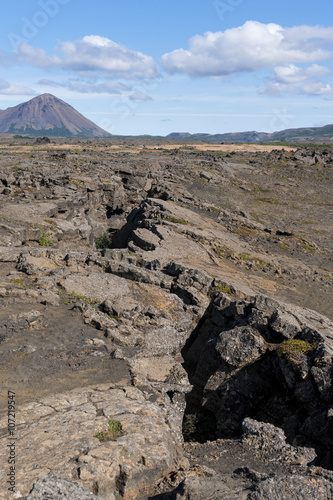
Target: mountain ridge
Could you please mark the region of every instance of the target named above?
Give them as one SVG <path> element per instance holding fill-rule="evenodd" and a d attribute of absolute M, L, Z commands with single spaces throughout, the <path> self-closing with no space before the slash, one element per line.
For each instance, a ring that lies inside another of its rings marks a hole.
<path fill-rule="evenodd" d="M 178 140 L 178 141 L 187 140 L 201 141 L 215 143 L 240 143 L 279 142 L 283 144 L 285 142 L 305 143 L 309 141 L 319 143 L 324 142 L 326 143 L 333 142 L 333 124 L 329 124 L 321 127 L 308 127 L 287 129 L 271 133 L 252 131 L 236 132 L 216 134 L 200 133 L 191 134 L 187 132 L 173 132 L 165 136 L 144 134 L 145 135 L 111 135 L 115 138 L 126 138 Z"/>
<path fill-rule="evenodd" d="M 167 138 L 178 139 L 183 139 L 186 135 L 186 139 L 197 140 L 202 140 L 210 142 L 247 142 L 251 143 L 260 142 L 280 142 L 289 141 L 304 142 L 310 140 L 314 140 L 333 141 L 333 124 L 329 124 L 321 127 L 313 127 L 291 128 L 271 133 L 252 131 L 250 131 L 217 134 L 197 133 L 193 134 L 185 133 L 178 133 L 174 132 L 165 137 Z"/>
<path fill-rule="evenodd" d="M 100 138 L 132 138 L 203 141 L 214 143 L 224 142 L 228 143 L 287 142 L 297 142 L 302 143 L 311 141 L 316 142 L 333 142 L 333 124 L 329 124 L 319 127 L 312 127 L 292 128 L 270 133 L 266 132 L 250 131 L 221 133 L 213 134 L 206 133 L 172 132 L 165 136 L 145 134 L 139 135 L 125 135 L 111 134 L 85 117 L 69 104 L 53 95 L 48 93 L 44 93 L 16 106 L 0 111 L 0 134 L 7 134 L 55 137 Z"/>

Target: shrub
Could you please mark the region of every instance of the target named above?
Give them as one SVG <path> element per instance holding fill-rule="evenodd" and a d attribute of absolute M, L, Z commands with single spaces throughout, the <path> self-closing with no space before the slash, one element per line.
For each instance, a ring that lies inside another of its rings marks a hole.
<path fill-rule="evenodd" d="M 96 239 L 95 245 L 96 249 L 99 249 L 112 248 L 112 240 L 107 232 L 105 232 Z"/>
<path fill-rule="evenodd" d="M 52 239 L 52 233 L 51 233 L 44 231 L 43 231 L 40 238 L 39 242 L 38 242 L 40 246 L 54 246 L 56 242 L 56 240 Z"/>

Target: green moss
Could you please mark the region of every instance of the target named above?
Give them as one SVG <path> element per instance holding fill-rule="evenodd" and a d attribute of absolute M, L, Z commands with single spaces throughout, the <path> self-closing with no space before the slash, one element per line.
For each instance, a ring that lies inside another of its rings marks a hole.
<path fill-rule="evenodd" d="M 109 419 L 108 422 L 108 429 L 104 431 L 97 433 L 94 437 L 98 438 L 101 442 L 109 440 L 113 440 L 116 439 L 121 436 L 124 435 L 124 431 L 123 431 L 121 422 L 116 420 Z"/>

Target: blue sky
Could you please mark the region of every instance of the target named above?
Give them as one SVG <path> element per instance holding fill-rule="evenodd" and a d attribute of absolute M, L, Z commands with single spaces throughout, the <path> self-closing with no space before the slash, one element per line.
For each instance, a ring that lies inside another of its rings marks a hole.
<path fill-rule="evenodd" d="M 276 2 L 253 0 L 140 0 L 109 1 L 103 0 L 17 0 L 1 4 L 0 33 L 0 110 L 18 104 L 44 92 L 49 92 L 66 101 L 90 119 L 113 134 L 144 134 L 165 135 L 174 131 L 219 133 L 252 130 L 271 132 L 287 128 L 325 125 L 333 122 L 333 11 L 332 2 L 327 0 L 295 2 L 283 0 Z"/>

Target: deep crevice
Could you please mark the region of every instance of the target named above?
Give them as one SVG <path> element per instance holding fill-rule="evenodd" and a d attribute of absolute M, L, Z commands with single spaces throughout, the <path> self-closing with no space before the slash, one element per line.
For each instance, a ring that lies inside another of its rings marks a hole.
<path fill-rule="evenodd" d="M 240 309 L 237 303 L 218 302 L 214 296 L 211 303 L 196 327 L 190 335 L 182 351 L 183 364 L 193 388 L 186 396 L 186 408 L 183 421 L 183 433 L 185 441 L 194 441 L 203 442 L 220 438 L 232 438 L 240 436 L 242 432 L 241 424 L 245 417 L 272 424 L 283 429 L 290 445 L 315 448 L 317 455 L 316 464 L 329 469 L 333 469 L 333 434 L 328 417 L 329 405 L 322 398 L 312 377 L 310 369 L 313 363 L 313 358 L 311 353 L 296 363 L 280 356 L 277 348 L 285 338 L 267 325 L 257 326 L 251 303 Z M 232 359 L 228 361 L 229 350 Z M 242 315 L 236 313 L 242 309 Z"/>

